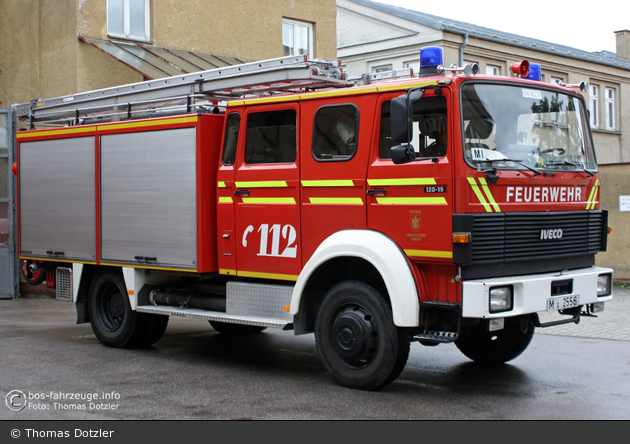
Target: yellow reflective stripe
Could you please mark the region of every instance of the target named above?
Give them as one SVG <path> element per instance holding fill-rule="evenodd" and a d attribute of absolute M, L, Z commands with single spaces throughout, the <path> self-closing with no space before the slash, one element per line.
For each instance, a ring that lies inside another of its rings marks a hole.
<path fill-rule="evenodd" d="M 437 205 L 445 205 L 448 203 L 444 197 L 376 197 L 377 203 L 380 204 L 414 204 Z"/>
<path fill-rule="evenodd" d="M 467 178 L 475 194 L 482 205 L 483 205 L 487 212 L 493 212 L 492 208 L 491 207 L 487 202 L 481 191 L 478 186 L 474 178 L 470 177 Z"/>
<path fill-rule="evenodd" d="M 247 105 L 260 104 L 268 102 L 282 102 L 295 101 L 299 100 L 300 96 L 293 94 L 288 95 L 281 95 L 271 96 L 256 98 L 241 100 L 235 100 L 229 101 L 227 105 L 230 106 Z"/>
<path fill-rule="evenodd" d="M 220 196 L 219 199 L 219 203 L 233 203 L 233 200 L 231 196 Z"/>
<path fill-rule="evenodd" d="M 353 187 L 355 183 L 351 180 L 302 180 L 301 182 L 303 187 Z"/>
<path fill-rule="evenodd" d="M 232 269 L 219 269 L 219 274 L 226 275 L 236 275 L 237 273 L 237 271 Z"/>
<path fill-rule="evenodd" d="M 198 116 L 194 116 L 184 117 L 169 119 L 161 120 L 157 119 L 153 121 L 147 121 L 128 123 L 116 124 L 110 125 L 108 124 L 97 127 L 99 132 L 130 128 L 138 128 L 168 125 L 188 123 L 194 123 L 198 121 Z"/>
<path fill-rule="evenodd" d="M 242 199 L 243 203 L 250 204 L 295 204 L 296 202 L 293 197 L 243 197 Z"/>
<path fill-rule="evenodd" d="M 598 187 L 599 187 L 600 182 L 599 178 L 595 183 L 588 198 L 586 208 L 587 210 L 595 208 L 596 200 L 595 200 Z"/>
<path fill-rule="evenodd" d="M 488 200 L 493 207 L 496 212 L 500 212 L 501 211 L 499 207 L 494 199 L 485 179 L 485 178 L 481 177 L 480 176 L 479 181 L 481 184 L 482 188 L 486 195 L 488 199 Z"/>
<path fill-rule="evenodd" d="M 18 258 L 21 259 L 39 260 L 42 261 L 49 261 L 51 260 L 55 262 L 71 263 L 86 264 L 98 264 L 94 261 L 84 261 L 68 259 L 62 259 L 46 257 L 37 257 L 25 256 L 19 255 Z"/>
<path fill-rule="evenodd" d="M 410 84 L 403 84 L 405 85 L 397 84 L 381 86 L 377 87 L 379 92 L 383 92 L 393 90 L 399 90 L 404 91 L 404 89 L 421 87 L 431 85 L 438 85 L 437 81 L 426 81 L 422 82 L 417 82 Z"/>
<path fill-rule="evenodd" d="M 310 197 L 309 202 L 313 204 L 341 204 L 362 205 L 364 200 L 358 197 Z"/>
<path fill-rule="evenodd" d="M 221 181 L 219 181 L 217 185 L 219 189 L 220 188 L 226 188 L 226 186 L 225 182 Z"/>
<path fill-rule="evenodd" d="M 100 265 L 107 266 L 112 266 L 132 268 L 151 269 L 169 271 L 180 271 L 194 273 L 197 271 L 196 268 L 192 269 L 178 268 L 169 268 L 165 267 L 153 266 L 146 264 L 131 264 L 111 263 L 107 263 L 101 262 Z"/>
<path fill-rule="evenodd" d="M 407 250 L 407 249 L 403 251 L 409 256 L 418 257 L 444 258 L 452 258 L 452 251 L 447 251 L 425 250 Z"/>
<path fill-rule="evenodd" d="M 281 274 L 269 273 L 258 272 L 242 271 L 237 271 L 237 276 L 242 277 L 259 278 L 272 279 L 293 281 L 297 281 L 298 275 Z"/>
<path fill-rule="evenodd" d="M 236 187 L 241 188 L 275 188 L 288 187 L 288 186 L 286 181 L 248 181 L 244 182 L 236 182 Z"/>
<path fill-rule="evenodd" d="M 400 179 L 368 179 L 367 181 L 369 186 L 402 186 L 425 185 L 436 185 L 436 182 L 434 178 L 402 178 Z"/>
<path fill-rule="evenodd" d="M 363 94 L 374 93 L 378 91 L 376 87 L 365 87 L 363 88 L 356 88 L 335 89 L 322 92 L 318 92 L 302 94 L 301 93 L 300 98 L 305 99 L 310 99 L 332 97 L 336 97 L 356 95 Z"/>
<path fill-rule="evenodd" d="M 96 133 L 96 126 L 91 126 L 89 127 L 84 127 L 68 129 L 61 129 L 44 131 L 34 132 L 18 132 L 16 135 L 16 139 L 20 139 L 38 137 L 52 136 L 57 135 L 77 134 L 81 134 Z"/>

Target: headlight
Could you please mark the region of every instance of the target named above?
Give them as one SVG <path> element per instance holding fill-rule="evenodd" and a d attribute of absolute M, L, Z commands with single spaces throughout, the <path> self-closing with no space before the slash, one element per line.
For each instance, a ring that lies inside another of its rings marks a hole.
<path fill-rule="evenodd" d="M 490 288 L 489 295 L 489 309 L 490 313 L 494 313 L 508 311 L 512 309 L 513 305 L 513 286 L 505 286 L 503 287 L 498 287 Z"/>
<path fill-rule="evenodd" d="M 597 295 L 598 297 L 611 295 L 612 291 L 612 276 L 611 272 L 606 274 L 598 275 L 597 282 Z"/>

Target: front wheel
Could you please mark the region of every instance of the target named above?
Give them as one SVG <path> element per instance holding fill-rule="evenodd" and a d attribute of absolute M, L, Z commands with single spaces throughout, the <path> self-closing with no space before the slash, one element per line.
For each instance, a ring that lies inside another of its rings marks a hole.
<path fill-rule="evenodd" d="M 331 288 L 324 298 L 318 313 L 315 328 L 316 347 L 323 363 L 327 370 L 339 384 L 347 387 L 366 390 L 374 390 L 385 386 L 395 380 L 403 370 L 408 358 L 410 342 L 407 330 L 394 326 L 391 306 L 376 289 L 360 281 L 344 281 Z"/>
<path fill-rule="evenodd" d="M 534 335 L 535 327 L 530 316 L 518 316 L 520 317 L 505 318 L 505 324 L 503 329 L 495 331 L 488 331 L 486 323 L 481 322 L 474 326 L 463 329 L 455 343 L 459 350 L 466 356 L 476 362 L 484 364 L 502 364 L 518 357 L 529 345 Z"/>

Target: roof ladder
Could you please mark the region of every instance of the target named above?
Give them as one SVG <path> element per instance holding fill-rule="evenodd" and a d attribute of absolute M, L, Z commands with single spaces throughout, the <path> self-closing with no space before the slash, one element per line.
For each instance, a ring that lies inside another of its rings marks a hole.
<path fill-rule="evenodd" d="M 108 88 L 43 100 L 34 99 L 30 102 L 13 106 L 18 118 L 27 119 L 31 125 L 52 126 L 76 125 L 90 121 L 111 121 L 156 116 L 160 113 L 189 113 L 205 107 L 213 108 L 232 99 L 277 94 L 283 94 L 321 88 L 350 86 L 337 62 L 308 61 L 305 55 L 284 57 L 203 71 Z"/>

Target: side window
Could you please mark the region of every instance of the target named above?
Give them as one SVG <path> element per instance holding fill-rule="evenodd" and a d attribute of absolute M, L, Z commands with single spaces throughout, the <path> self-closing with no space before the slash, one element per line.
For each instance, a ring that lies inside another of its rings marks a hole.
<path fill-rule="evenodd" d="M 245 147 L 245 163 L 250 164 L 283 163 L 295 162 L 297 153 L 297 129 L 296 124 L 297 118 L 295 109 L 252 113 L 247 116 L 247 125 Z"/>
<path fill-rule="evenodd" d="M 443 157 L 447 154 L 448 134 L 446 97 L 442 96 L 430 96 L 419 99 L 413 106 L 412 144 L 418 157 Z M 391 135 L 390 110 L 391 101 L 387 101 L 382 104 L 379 144 L 379 158 L 384 159 L 391 159 L 391 148 L 397 144 L 393 142 Z"/>
<path fill-rule="evenodd" d="M 314 121 L 312 150 L 313 156 L 316 160 L 347 160 L 353 157 L 357 148 L 357 142 L 359 119 L 359 112 L 355 105 L 337 105 L 335 106 L 324 106 L 317 111 Z"/>
<path fill-rule="evenodd" d="M 240 120 L 240 114 L 236 113 L 232 113 L 227 118 L 224 140 L 223 153 L 222 161 L 224 165 L 234 165 L 238 139 Z"/>

